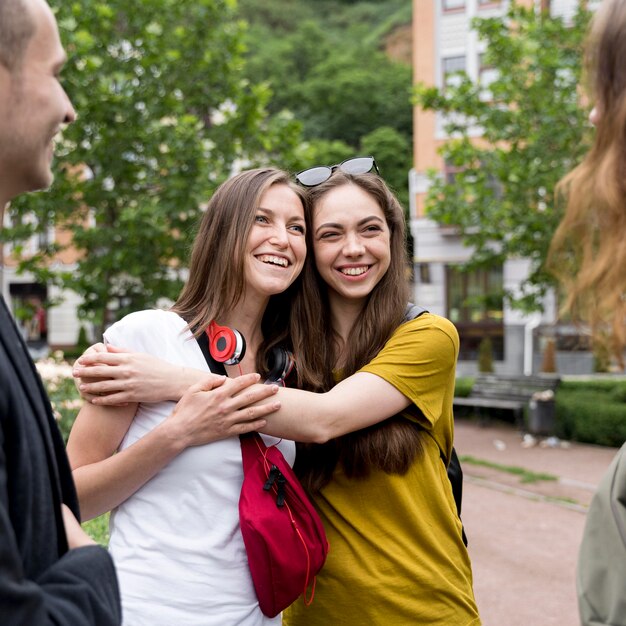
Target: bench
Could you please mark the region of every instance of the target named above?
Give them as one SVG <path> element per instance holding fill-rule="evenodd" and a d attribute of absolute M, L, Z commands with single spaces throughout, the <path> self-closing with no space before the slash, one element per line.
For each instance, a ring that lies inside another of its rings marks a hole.
<path fill-rule="evenodd" d="M 555 392 L 560 382 L 560 376 L 551 374 L 527 375 L 507 375 L 481 374 L 476 378 L 469 397 L 454 397 L 454 407 L 468 406 L 477 408 L 480 415 L 480 409 L 500 409 L 513 411 L 515 415 L 515 422 L 521 428 L 524 423 L 523 418 L 524 410 L 529 404 L 535 393 L 549 390 Z"/>

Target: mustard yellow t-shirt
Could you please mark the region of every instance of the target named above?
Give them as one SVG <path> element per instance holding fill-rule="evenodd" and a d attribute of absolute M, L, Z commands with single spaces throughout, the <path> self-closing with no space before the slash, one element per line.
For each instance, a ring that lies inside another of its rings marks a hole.
<path fill-rule="evenodd" d="M 286 626 L 408 626 L 416 625 L 467 626 L 480 624 L 473 593 L 471 568 L 467 551 L 462 541 L 461 528 L 445 467 L 440 457 L 440 448 L 448 458 L 453 440 L 452 404 L 456 360 L 459 346 L 457 331 L 448 320 L 431 314 L 425 314 L 400 326 L 374 360 L 360 370 L 376 374 L 393 385 L 413 402 L 405 417 L 419 422 L 428 433 L 424 438 L 424 452 L 403 476 L 374 471 L 367 479 L 350 479 L 338 466 L 331 481 L 316 497 L 315 502 L 323 520 L 330 546 L 330 551 L 325 566 L 318 576 L 313 604 L 307 608 L 300 599 L 285 612 L 283 621 Z"/>

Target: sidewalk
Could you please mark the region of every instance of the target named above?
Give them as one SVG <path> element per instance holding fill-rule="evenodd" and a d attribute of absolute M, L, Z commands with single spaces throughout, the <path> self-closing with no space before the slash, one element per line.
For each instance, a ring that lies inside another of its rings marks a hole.
<path fill-rule="evenodd" d="M 483 427 L 473 422 L 458 420 L 455 427 L 455 446 L 460 457 L 472 457 L 462 462 L 464 474 L 463 521 L 467 532 L 473 568 L 475 593 L 484 626 L 575 626 L 579 625 L 575 589 L 576 560 L 585 520 L 585 513 L 597 485 L 618 449 L 571 443 L 566 447 L 524 447 L 521 434 L 512 426 L 498 425 Z M 524 475 L 510 473 L 524 469 Z M 521 482 L 524 477 L 532 482 Z"/>

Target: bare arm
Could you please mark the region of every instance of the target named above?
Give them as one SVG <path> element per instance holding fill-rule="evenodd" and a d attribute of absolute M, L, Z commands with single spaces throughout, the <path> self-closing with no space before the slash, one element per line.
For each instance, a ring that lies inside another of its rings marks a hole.
<path fill-rule="evenodd" d="M 128 351 L 111 345 L 95 344 L 86 351 L 75 363 L 73 374 L 78 382 L 77 386 L 83 398 L 94 404 L 110 406 L 133 402 L 156 402 L 170 400 L 177 401 L 193 385 L 205 379 L 208 374 L 204 371 L 175 365 L 149 354 Z"/>
<path fill-rule="evenodd" d="M 430 315 L 428 319 L 416 320 L 399 328 L 369 365 L 370 371 L 360 371 L 345 379 L 327 392 L 319 394 L 283 388 L 278 391 L 282 409 L 268 418 L 268 425 L 262 431 L 275 436 L 290 438 L 297 441 L 321 443 L 345 434 L 359 430 L 388 419 L 414 404 L 418 405 L 426 421 L 434 423 L 442 412 L 444 399 L 451 401 L 453 393 L 455 366 L 458 349 L 458 333 L 449 321 Z"/>
<path fill-rule="evenodd" d="M 380 377 L 367 373 L 360 373 L 344 381 L 325 394 L 319 394 L 288 388 L 280 388 L 279 393 L 282 409 L 274 414 L 262 431 L 268 434 L 304 442 L 311 441 L 320 443 L 349 432 L 363 428 L 383 420 L 406 408 L 410 403 L 409 399 Z M 106 377 L 104 381 L 82 383 L 80 389 L 93 404 L 104 407 L 141 399 L 154 402 L 171 398 L 174 391 L 182 392 L 196 376 L 203 374 L 198 370 L 184 369 L 152 356 L 138 353 L 110 354 L 100 353 L 81 357 L 85 364 L 75 368 L 75 376 Z M 364 398 L 364 411 L 359 412 L 355 405 Z"/>
<path fill-rule="evenodd" d="M 62 515 L 64 527 L 69 550 L 90 545 L 97 545 L 95 541 L 85 533 L 80 524 L 70 509 L 66 504 L 62 503 Z"/>
<path fill-rule="evenodd" d="M 382 421 L 400 412 L 411 404 L 411 400 L 382 378 L 367 372 L 359 372 L 342 381 L 326 393 L 315 393 L 289 388 L 280 388 L 278 392 L 281 408 L 267 418 L 267 425 L 260 430 L 264 433 L 303 442 L 322 443 L 347 433 L 362 429 Z"/>
<path fill-rule="evenodd" d="M 146 435 L 124 450 L 115 454 L 136 412 L 137 404 L 114 407 L 83 405 L 71 431 L 67 447 L 82 511 L 86 520 L 110 510 L 128 498 L 186 448 L 257 430 L 265 425 L 265 416 L 279 406 L 276 400 L 255 406 L 248 405 L 263 399 L 268 399 L 278 391 L 276 386 L 260 385 L 250 386 L 260 379 L 256 373 L 231 379 L 206 374 L 203 382 L 192 386 L 179 401 L 171 415 Z"/>

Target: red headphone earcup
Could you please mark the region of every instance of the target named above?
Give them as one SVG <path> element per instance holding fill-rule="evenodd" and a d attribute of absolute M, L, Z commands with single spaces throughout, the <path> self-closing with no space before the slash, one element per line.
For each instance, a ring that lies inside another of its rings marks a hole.
<path fill-rule="evenodd" d="M 243 359 L 245 352 L 245 341 L 242 335 L 236 330 L 221 326 L 212 321 L 207 330 L 207 334 L 209 338 L 209 350 L 211 355 L 215 361 L 229 365 L 233 365 L 238 363 Z"/>

